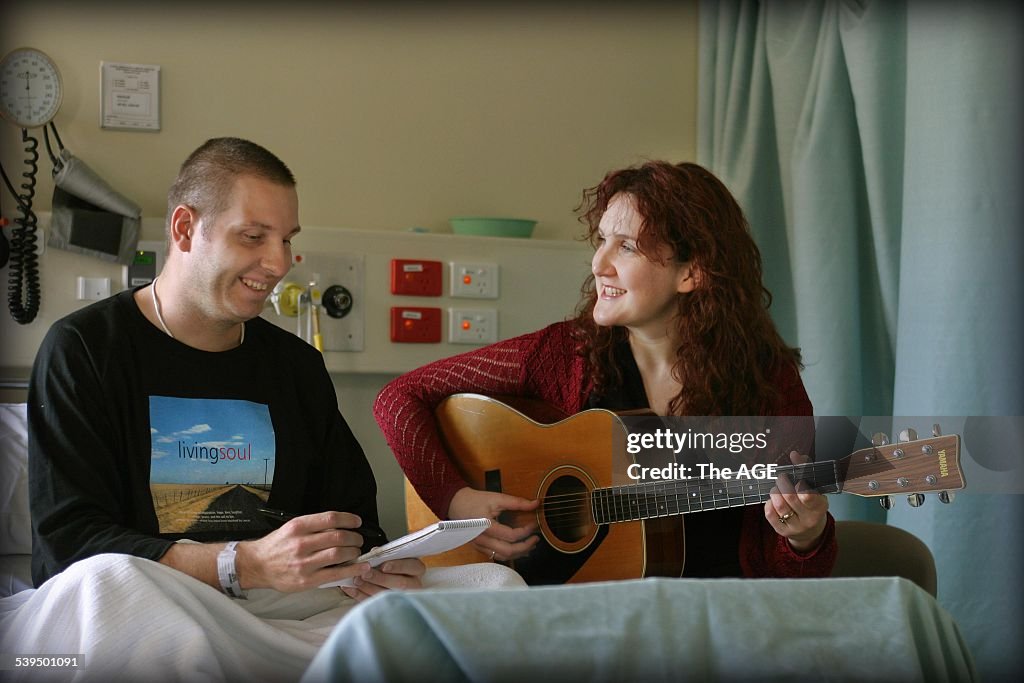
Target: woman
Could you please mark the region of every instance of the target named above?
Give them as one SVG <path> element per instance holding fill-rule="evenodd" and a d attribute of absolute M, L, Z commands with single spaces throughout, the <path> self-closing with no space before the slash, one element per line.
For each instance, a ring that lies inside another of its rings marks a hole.
<path fill-rule="evenodd" d="M 631 409 L 648 407 L 657 415 L 812 415 L 812 408 L 799 376 L 799 352 L 783 343 L 767 312 L 771 296 L 762 285 L 760 256 L 740 207 L 722 183 L 706 169 L 691 163 L 650 162 L 609 173 L 599 185 L 584 192 L 581 209 L 595 253 L 576 319 L 428 365 L 396 379 L 383 389 L 374 406 L 375 416 L 403 470 L 426 503 L 441 518 L 497 517 L 502 511 L 536 510 L 537 501 L 473 489 L 465 483 L 444 451 L 432 419 L 435 406 L 452 393 L 470 392 L 538 398 L 570 414 L 592 407 Z M 686 515 L 686 576 L 828 576 L 835 558 L 834 521 L 827 511 L 827 500 L 800 482 L 795 490 L 782 478 L 763 507 L 757 505 Z M 503 561 L 525 555 L 537 544 L 535 524 L 518 527 L 496 524 L 474 543 L 486 556 Z"/>

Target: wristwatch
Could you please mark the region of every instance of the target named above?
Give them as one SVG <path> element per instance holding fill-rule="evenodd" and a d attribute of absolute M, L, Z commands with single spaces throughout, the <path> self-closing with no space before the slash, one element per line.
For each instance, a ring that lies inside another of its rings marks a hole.
<path fill-rule="evenodd" d="M 236 547 L 239 541 L 230 541 L 218 555 L 217 560 L 217 567 L 219 580 L 224 593 L 231 597 L 243 599 L 247 597 L 246 592 L 241 589 L 238 574 L 236 568 Z"/>

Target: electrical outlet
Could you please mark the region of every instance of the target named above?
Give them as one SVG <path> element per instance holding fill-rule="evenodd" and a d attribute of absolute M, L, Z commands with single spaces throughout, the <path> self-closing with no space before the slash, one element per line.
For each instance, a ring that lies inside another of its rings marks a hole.
<path fill-rule="evenodd" d="M 496 342 L 498 337 L 498 313 L 496 309 L 473 309 L 449 308 L 449 342 L 455 344 L 486 344 Z"/>
<path fill-rule="evenodd" d="M 499 295 L 499 268 L 497 264 L 452 262 L 450 270 L 450 296 L 457 298 L 474 298 L 497 299 Z"/>
<path fill-rule="evenodd" d="M 391 293 L 395 295 L 420 296 L 432 296 L 439 297 L 442 293 L 442 276 L 443 266 L 440 261 L 410 260 L 404 259 L 391 259 Z"/>
<path fill-rule="evenodd" d="M 401 343 L 439 343 L 441 339 L 441 308 L 409 307 L 392 307 L 390 319 L 390 341 Z"/>

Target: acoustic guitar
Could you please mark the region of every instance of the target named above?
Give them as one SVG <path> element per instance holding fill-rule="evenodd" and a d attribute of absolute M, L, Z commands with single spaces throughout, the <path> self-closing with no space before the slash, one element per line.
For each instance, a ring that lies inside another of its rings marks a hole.
<path fill-rule="evenodd" d="M 496 399 L 476 394 L 456 394 L 443 401 L 434 412 L 448 453 L 470 486 L 542 501 L 535 512 L 513 513 L 502 522 L 518 527 L 533 517 L 539 529 L 540 541 L 528 556 L 509 563 L 531 585 L 682 575 L 685 553 L 683 514 L 766 502 L 775 478 L 692 478 L 621 484 L 627 427 L 617 413 L 595 408 L 545 425 Z M 848 493 L 867 498 L 906 494 L 918 506 L 926 493 L 941 493 L 945 501 L 949 491 L 964 489 L 965 481 L 959 465 L 959 435 L 937 435 L 859 449 L 840 459 L 776 467 L 775 472 L 808 481 L 821 493 Z M 412 529 L 424 526 L 437 519 L 407 486 L 407 515 Z M 468 545 L 446 557 L 429 558 L 432 565 L 487 561 L 485 557 Z"/>

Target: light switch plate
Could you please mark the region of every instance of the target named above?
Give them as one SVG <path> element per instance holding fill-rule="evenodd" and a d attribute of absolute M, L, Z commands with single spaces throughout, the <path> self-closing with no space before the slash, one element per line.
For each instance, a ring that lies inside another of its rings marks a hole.
<path fill-rule="evenodd" d="M 77 282 L 76 295 L 78 300 L 84 300 L 93 301 L 105 299 L 110 296 L 111 290 L 111 280 L 107 277 L 100 277 L 96 278 L 77 276 Z"/>

